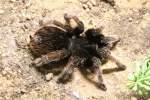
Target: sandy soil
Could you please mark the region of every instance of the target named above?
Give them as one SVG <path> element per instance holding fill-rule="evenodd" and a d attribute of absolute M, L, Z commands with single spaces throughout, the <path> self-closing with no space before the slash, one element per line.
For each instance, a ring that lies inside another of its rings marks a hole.
<path fill-rule="evenodd" d="M 149 54 L 150 50 L 150 0 L 115 0 L 116 7 L 114 8 L 107 3 L 100 1 L 98 6 L 93 6 L 88 9 L 83 9 L 83 2 L 89 0 L 0 0 L 0 65 L 0 100 L 137 100 L 131 94 L 126 87 L 127 81 L 127 76 L 135 70 L 134 62 L 145 56 Z M 102 67 L 104 73 L 103 77 L 107 87 L 107 91 L 103 91 L 96 87 L 93 82 L 88 80 L 76 68 L 72 81 L 65 84 L 56 84 L 55 80 L 57 76 L 54 76 L 51 81 L 45 81 L 43 75 L 34 69 L 29 67 L 30 63 L 33 59 L 28 50 L 26 45 L 29 40 L 28 38 L 30 34 L 32 34 L 40 27 L 45 23 L 53 19 L 62 21 L 64 13 L 67 13 L 78 16 L 85 24 L 86 28 L 93 26 L 100 27 L 104 27 L 103 34 L 108 35 L 116 35 L 121 37 L 121 42 L 117 46 L 117 47 L 112 53 L 123 63 L 128 67 L 126 71 L 117 72 L 113 71 L 116 65 L 111 62 L 109 62 Z M 108 73 L 107 69 L 111 69 L 112 71 Z"/>

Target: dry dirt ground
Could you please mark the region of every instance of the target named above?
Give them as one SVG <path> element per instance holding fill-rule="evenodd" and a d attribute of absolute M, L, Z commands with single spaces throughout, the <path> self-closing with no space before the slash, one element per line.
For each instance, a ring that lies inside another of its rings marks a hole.
<path fill-rule="evenodd" d="M 150 50 L 150 0 L 115 0 L 116 5 L 114 8 L 107 3 L 100 1 L 98 6 L 90 6 L 90 9 L 83 9 L 83 3 L 86 7 L 86 0 L 0 0 L 0 100 L 132 100 L 136 100 L 136 98 L 132 96 L 126 87 L 128 75 L 132 73 L 135 69 L 134 62 L 145 56 L 149 54 Z M 108 35 L 116 35 L 121 37 L 121 42 L 117 46 L 117 47 L 112 53 L 123 63 L 127 66 L 127 70 L 119 72 L 107 72 L 105 71 L 111 68 L 112 69 L 117 66 L 111 62 L 109 62 L 102 67 L 104 73 L 103 77 L 107 87 L 107 91 L 103 91 L 99 89 L 93 84 L 95 82 L 87 80 L 76 68 L 72 81 L 65 84 L 56 84 L 55 80 L 57 76 L 56 74 L 51 81 L 46 81 L 41 73 L 32 68 L 28 66 L 33 59 L 28 50 L 26 45 L 29 40 L 28 38 L 30 34 L 32 34 L 40 27 L 45 23 L 53 19 L 62 21 L 64 12 L 66 13 L 78 16 L 85 24 L 86 28 L 93 26 L 100 27 L 104 27 L 103 34 Z"/>

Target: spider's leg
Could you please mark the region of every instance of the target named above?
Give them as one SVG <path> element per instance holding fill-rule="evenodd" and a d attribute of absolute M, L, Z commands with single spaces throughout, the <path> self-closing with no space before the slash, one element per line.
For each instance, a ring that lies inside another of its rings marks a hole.
<path fill-rule="evenodd" d="M 102 71 L 99 66 L 101 65 L 101 62 L 99 58 L 95 57 L 92 58 L 93 63 L 94 71 L 96 74 L 98 78 L 98 85 L 101 89 L 106 90 L 107 90 L 107 89 L 103 81 L 102 72 Z"/>
<path fill-rule="evenodd" d="M 71 56 L 67 65 L 64 69 L 60 74 L 58 77 L 57 81 L 58 83 L 61 82 L 66 82 L 71 76 L 74 70 L 74 65 L 72 57 Z"/>
<path fill-rule="evenodd" d="M 106 36 L 108 37 L 104 37 L 103 42 L 107 43 L 107 46 L 110 50 L 113 49 L 120 40 L 120 38 L 116 36 L 110 37 Z"/>
<path fill-rule="evenodd" d="M 68 14 L 64 14 L 64 18 L 66 22 L 65 25 L 66 28 L 64 28 L 70 32 L 76 33 L 74 34 L 76 35 L 80 35 L 80 32 L 81 34 L 84 30 L 84 26 L 83 22 L 78 19 L 78 17 L 69 15 Z"/>
<path fill-rule="evenodd" d="M 58 21 L 54 20 L 53 21 L 52 23 L 57 26 L 63 29 L 65 29 L 65 25 L 62 23 Z"/>
<path fill-rule="evenodd" d="M 100 60 L 101 58 L 101 62 L 104 63 L 108 60 L 110 60 L 116 63 L 116 64 L 120 70 L 125 70 L 126 68 L 126 66 L 119 61 L 119 60 L 112 56 L 112 55 L 109 48 L 105 47 L 101 48 L 98 48 L 97 51 L 97 56 Z"/>
<path fill-rule="evenodd" d="M 72 18 L 74 17 L 67 14 L 64 14 L 65 24 L 65 28 L 68 32 L 72 32 L 78 25 L 77 22 Z"/>
<path fill-rule="evenodd" d="M 66 14 L 64 14 L 64 18 L 67 23 L 71 23 L 70 22 L 72 18 L 76 23 L 80 23 L 81 22 L 77 16 L 73 16 Z"/>
<path fill-rule="evenodd" d="M 127 67 L 123 64 L 117 59 L 110 54 L 108 55 L 110 56 L 108 56 L 110 60 L 111 60 L 116 63 L 116 64 L 120 70 L 125 70 L 126 68 Z"/>
<path fill-rule="evenodd" d="M 68 22 L 69 22 L 69 20 L 74 16 L 69 15 L 66 13 L 65 12 L 64 17 L 65 21 Z"/>
<path fill-rule="evenodd" d="M 84 25 L 82 21 L 81 20 L 80 21 L 78 17 L 74 16 L 73 15 L 73 19 L 77 24 L 78 25 L 74 28 L 75 30 L 74 31 L 76 35 L 79 35 L 84 32 Z M 71 24 L 72 26 L 72 23 Z"/>
<path fill-rule="evenodd" d="M 70 53 L 66 51 L 68 50 L 63 49 L 62 50 L 58 50 L 54 52 L 50 52 L 45 55 L 43 55 L 40 57 L 35 59 L 31 64 L 31 65 L 36 67 L 40 67 L 44 65 L 49 64 L 49 65 L 55 63 L 59 62 L 59 61 L 64 59 L 68 57 L 69 57 Z"/>
<path fill-rule="evenodd" d="M 73 16 L 72 19 L 78 24 L 82 23 L 81 22 L 77 16 Z"/>

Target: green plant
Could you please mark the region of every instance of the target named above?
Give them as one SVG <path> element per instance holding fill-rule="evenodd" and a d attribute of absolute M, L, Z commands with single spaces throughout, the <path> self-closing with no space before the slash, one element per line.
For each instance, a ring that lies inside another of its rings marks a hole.
<path fill-rule="evenodd" d="M 137 67 L 136 73 L 135 71 L 132 75 L 129 75 L 129 82 L 127 86 L 128 86 L 128 88 L 135 92 L 139 95 L 143 96 L 147 96 L 150 97 L 150 56 L 147 57 L 138 63 L 136 67 Z"/>

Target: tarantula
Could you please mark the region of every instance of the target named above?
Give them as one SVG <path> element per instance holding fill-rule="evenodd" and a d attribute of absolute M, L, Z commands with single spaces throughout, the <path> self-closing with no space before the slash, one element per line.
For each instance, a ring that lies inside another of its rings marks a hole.
<path fill-rule="evenodd" d="M 84 32 L 84 26 L 83 22 L 79 20 L 76 16 L 70 16 L 66 14 L 64 16 L 65 21 L 65 25 L 57 21 L 53 21 L 54 26 L 45 26 L 41 28 L 35 33 L 33 37 L 31 35 L 30 38 L 29 48 L 31 49 L 32 53 L 36 58 L 32 63 L 33 66 L 39 67 L 45 65 L 50 65 L 66 58 L 69 58 L 67 65 L 58 77 L 57 82 L 63 82 L 69 79 L 69 78 L 72 74 L 75 66 L 81 66 L 88 65 L 88 61 L 92 62 L 91 69 L 97 74 L 98 78 L 98 85 L 101 89 L 106 90 L 106 86 L 103 82 L 102 74 L 101 70 L 99 66 L 105 61 L 109 59 L 115 61 L 115 62 L 118 66 L 118 68 L 124 70 L 126 67 L 117 60 L 112 56 L 111 55 L 110 51 L 119 40 L 111 37 L 106 37 L 102 34 L 100 29 L 88 29 L 85 33 L 85 37 L 79 35 Z"/>

